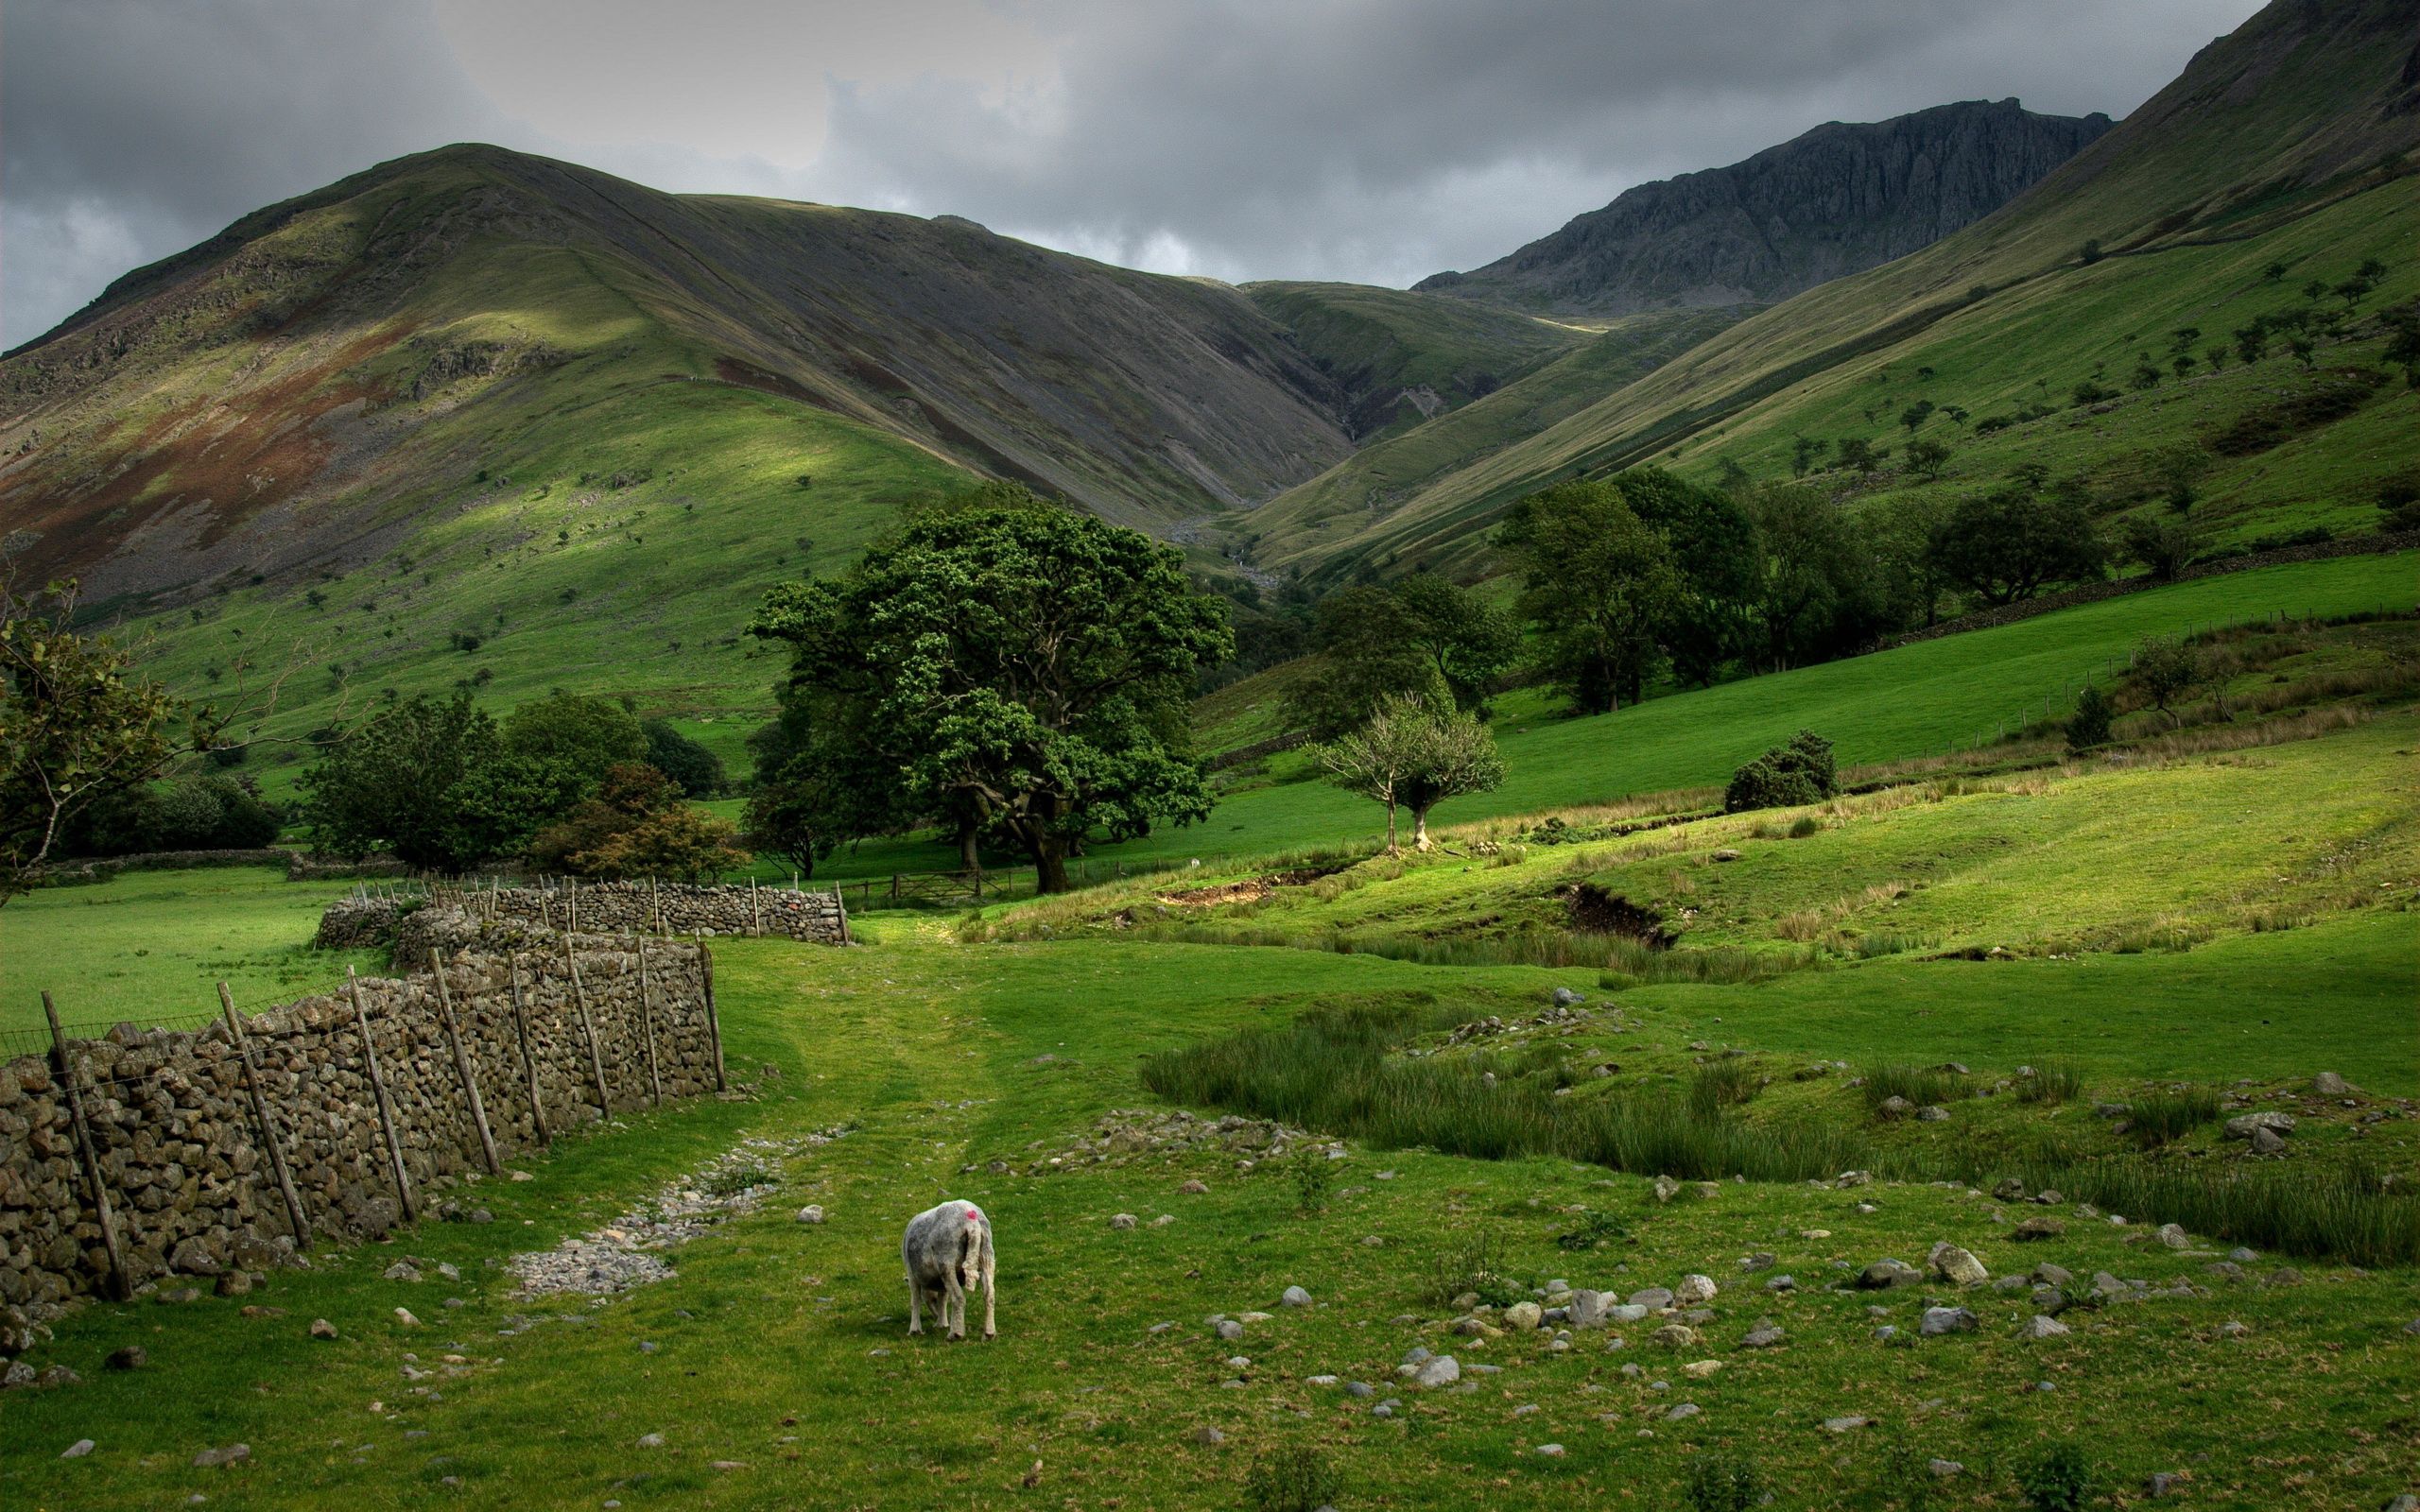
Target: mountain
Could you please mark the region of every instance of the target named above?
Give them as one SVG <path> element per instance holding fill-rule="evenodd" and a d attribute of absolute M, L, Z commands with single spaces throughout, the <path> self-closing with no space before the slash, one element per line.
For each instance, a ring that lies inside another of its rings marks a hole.
<path fill-rule="evenodd" d="M 905 464 L 1023 480 L 1122 522 L 1164 529 L 1190 515 L 1256 503 L 1348 453 L 1340 392 L 1247 297 L 1223 284 L 1132 272 L 998 237 L 972 223 L 768 200 L 666 195 L 569 164 L 472 145 L 403 159 L 246 217 L 208 243 L 119 280 L 91 307 L 0 364 L 0 523 L 35 536 L 26 558 L 35 571 L 78 571 L 104 596 L 186 588 L 235 568 L 272 575 L 351 563 L 501 474 L 527 478 L 544 442 L 583 462 L 551 480 L 568 493 L 599 479 L 635 500 L 675 470 L 683 447 L 633 445 L 653 431 L 675 443 L 702 390 L 775 401 L 717 405 L 765 453 L 760 507 L 809 523 L 829 511 L 782 490 L 781 437 L 830 418 L 871 434 Z"/>
<path fill-rule="evenodd" d="M 1530 310 L 1609 316 L 1672 307 L 1772 302 L 1918 250 L 1998 208 L 2112 129 L 2108 116 L 2064 117 L 2029 112 L 2014 99 L 1953 103 L 1871 124 L 1826 124 L 1734 164 L 1635 186 L 1603 207 L 1478 270 L 1437 274 L 1415 289 Z"/>
<path fill-rule="evenodd" d="M 1897 442 L 1902 410 L 1928 400 L 1942 418 L 1924 421 L 1954 453 L 1938 484 L 1895 472 L 1824 479 L 1844 502 L 1897 492 L 1970 490 L 2025 461 L 2082 476 L 2118 511 L 2142 506 L 2147 455 L 2184 443 L 2209 448 L 2227 423 L 2294 403 L 2337 368 L 2379 370 L 2386 334 L 2374 312 L 2420 296 L 2411 248 L 2420 241 L 2420 26 L 2406 0 L 2279 0 L 2198 53 L 2179 77 L 2128 118 L 1998 211 L 1919 251 L 1768 307 L 1543 427 L 1340 513 L 1340 481 L 1357 478 L 1374 454 L 1365 452 L 1225 524 L 1232 539 L 1252 542 L 1253 567 L 1330 580 L 1418 565 L 1484 568 L 1484 534 L 1512 502 L 1547 483 L 1653 460 L 1711 480 L 1727 462 L 1761 477 L 1791 476 L 1797 438 Z M 2282 528 L 2368 529 L 2380 482 L 2420 465 L 2420 405 L 2407 389 L 2353 376 L 2360 404 L 2269 451 L 2213 454 L 2195 515 L 2224 542 L 2255 542 Z M 2389 270 L 2307 369 L 2276 352 L 2247 368 L 2225 350 L 2236 328 L 2318 303 L 2303 287 L 2331 289 L 2373 258 Z M 2159 385 L 2074 404 L 2080 385 L 2113 389 L 2150 364 Z M 1511 385 L 1489 402 L 1512 404 L 1542 373 Z M 2191 375 L 2169 373 L 2182 332 Z"/>

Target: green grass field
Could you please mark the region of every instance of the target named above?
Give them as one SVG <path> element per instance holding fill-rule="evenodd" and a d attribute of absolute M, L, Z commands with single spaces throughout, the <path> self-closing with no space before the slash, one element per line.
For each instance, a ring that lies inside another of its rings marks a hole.
<path fill-rule="evenodd" d="M 259 868 L 227 868 L 182 871 L 136 871 L 104 884 L 41 890 L 11 900 L 0 913 L 0 1031 L 42 1029 L 41 991 L 52 992 L 62 1021 L 73 1025 L 116 1022 L 188 1024 L 196 1016 L 217 1014 L 216 982 L 227 981 L 238 1007 L 250 1012 L 340 984 L 348 963 L 368 971 L 380 958 L 371 953 L 313 951 L 308 944 L 324 906 L 351 890 L 353 883 L 288 883 L 282 871 Z"/>
<path fill-rule="evenodd" d="M 1322 1213 L 1299 1217 L 1283 1160 L 1239 1171 L 1231 1152 L 1028 1170 L 1117 1108 L 1148 1106 L 1135 1057 L 1321 1007 L 1409 1002 L 1514 1016 L 1586 973 L 1429 969 L 1367 957 L 1098 941 L 961 948 L 901 920 L 855 952 L 746 941 L 717 947 L 730 1063 L 754 1096 L 641 1116 L 519 1165 L 536 1179 L 477 1187 L 493 1225 L 440 1225 L 278 1275 L 249 1301 L 283 1312 L 242 1318 L 233 1299 L 88 1308 L 35 1356 L 78 1368 L 80 1386 L 10 1394 L 0 1420 L 0 1497 L 31 1506 L 366 1504 L 1251 1507 L 1246 1477 L 1276 1447 L 1307 1446 L 1340 1476 L 1340 1505 L 1675 1506 L 1689 1465 L 1715 1451 L 1748 1456 L 1784 1505 L 1897 1507 L 1912 1493 L 1896 1455 L 1959 1460 L 1949 1504 L 2015 1506 L 2013 1474 L 2054 1441 L 2082 1445 L 2105 1488 L 2125 1497 L 2153 1472 L 2189 1472 L 2193 1505 L 2255 1508 L 2370 1506 L 2409 1486 L 2417 1468 L 2401 1424 L 2420 1365 L 2406 1336 L 2413 1276 L 2302 1259 L 2298 1286 L 2214 1279 L 2210 1253 L 2143 1245 L 2144 1227 L 2083 1223 L 2040 1246 L 2007 1242 L 2015 1212 L 1960 1190 L 1723 1185 L 1712 1199 L 1655 1205 L 1643 1178 L 1540 1159 L 1500 1162 L 1354 1147 Z M 1789 1056 L 1971 1057 L 1986 1075 L 2055 1047 L 2110 1079 L 2210 1065 L 2255 1077 L 2301 1074 L 2317 1054 L 2212 1023 L 2183 1043 L 2163 1037 L 2156 998 L 2118 1007 L 2098 990 L 2013 1023 L 2044 963 L 1947 964 L 1806 976 L 1744 992 L 1670 988 L 1614 995 L 1642 1025 L 1616 1044 L 1652 1076 L 1685 1074 L 1694 1037 Z M 854 1133 L 784 1159 L 774 1199 L 677 1251 L 677 1279 L 606 1303 L 516 1300 L 492 1263 L 597 1226 L 653 1187 L 747 1137 L 784 1138 L 841 1124 Z M 1455 1338 L 1431 1277 L 1447 1246 L 1485 1230 L 1516 1278 L 1632 1289 L 1703 1271 L 1721 1286 L 1699 1347 L 1674 1352 L 1619 1327 L 1551 1352 L 1545 1334 Z M 2208 1291 L 2067 1314 L 2068 1337 L 2023 1341 L 2024 1296 L 1968 1294 L 1981 1331 L 1897 1349 L 1872 1337 L 1878 1322 L 1910 1335 L 1927 1288 L 1875 1296 L 1825 1290 L 1835 1264 L 1923 1256 L 1939 1238 L 1967 1245 L 1998 1275 L 2038 1262 Z M 1001 1339 L 989 1346 L 905 1338 L 895 1240 L 905 1215 L 946 1194 L 981 1202 L 999 1232 Z M 2323 1048 L 2376 1035 L 2365 997 L 2308 989 L 2310 964 L 2377 950 L 2315 930 L 2247 940 L 2245 954 L 2308 948 L 2264 963 L 2195 952 L 2232 1015 L 2270 1000 Z M 1392 1369 L 1415 1344 L 1502 1369 L 1464 1393 L 1410 1390 Z M 1579 1209 L 1608 1213 L 1629 1235 L 1592 1254 L 1557 1248 Z M 379 1280 L 401 1253 L 460 1265 L 460 1284 Z M 1404 1400 L 1392 1419 L 1309 1377 L 1331 1373 Z M 2415 1127 L 2407 1109 L 2362 1137 L 2408 1160 Z M 1769 1295 L 1738 1257 L 1765 1250 L 1800 1289 Z M 233 1470 L 190 1469 L 196 1452 L 238 1441 L 252 1453 Z M 1223 1342 L 1201 1320 L 1253 1309 L 1274 1314 Z M 129 1342 L 149 1350 L 146 1369 L 105 1373 L 100 1358 Z M 1737 1348 L 1762 1318 L 1787 1330 L 1781 1349 Z M 1274 1305 L 1288 1283 L 1313 1294 L 1307 1311 Z M 788 1214 L 812 1200 L 832 1216 L 809 1228 Z M 316 1315 L 338 1326 L 335 1343 L 306 1336 Z"/>

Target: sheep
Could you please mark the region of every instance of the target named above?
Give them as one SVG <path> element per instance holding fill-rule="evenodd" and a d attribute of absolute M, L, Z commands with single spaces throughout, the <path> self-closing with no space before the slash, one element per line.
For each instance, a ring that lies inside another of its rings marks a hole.
<path fill-rule="evenodd" d="M 972 1203 L 949 1200 L 918 1214 L 908 1221 L 903 1237 L 902 1253 L 910 1304 L 909 1335 L 922 1334 L 922 1307 L 928 1302 L 935 1307 L 949 1339 L 965 1338 L 967 1292 L 979 1284 L 986 1299 L 982 1337 L 987 1340 L 996 1337 L 994 1260 L 991 1225 L 985 1215 Z"/>

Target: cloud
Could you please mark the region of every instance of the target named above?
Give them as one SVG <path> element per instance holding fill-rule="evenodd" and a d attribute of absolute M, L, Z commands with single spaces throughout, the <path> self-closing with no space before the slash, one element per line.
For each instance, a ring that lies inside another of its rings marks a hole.
<path fill-rule="evenodd" d="M 466 139 L 571 158 L 672 190 L 754 193 L 973 217 L 1003 232 L 1132 266 L 1228 278 L 1318 277 L 1393 284 L 1494 258 L 1641 180 L 1731 162 L 1830 119 L 1873 120 L 1956 98 L 2022 96 L 2036 111 L 2125 112 L 2172 77 L 2195 49 L 2256 9 L 2252 0 L 2136 0 L 2108 8 L 2058 0 L 1212 0 L 1135 6 L 1127 0 L 10 0 L 0 77 L 0 341 L 15 345 L 50 327 L 133 265 L 174 253 L 260 205 L 304 192 L 387 158 Z"/>

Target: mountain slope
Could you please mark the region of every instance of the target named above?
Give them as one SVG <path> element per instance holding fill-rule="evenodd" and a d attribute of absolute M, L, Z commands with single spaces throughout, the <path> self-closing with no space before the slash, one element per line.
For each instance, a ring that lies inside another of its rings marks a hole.
<path fill-rule="evenodd" d="M 1634 187 L 1605 206 L 1480 269 L 1434 275 L 1416 289 L 1531 310 L 1613 315 L 1658 308 L 1770 302 L 1918 250 L 1998 208 L 2111 129 L 2107 115 L 2074 118 L 2036 114 L 2009 100 L 1953 103 L 1871 124 L 1829 123 L 1737 163 Z"/>
<path fill-rule="evenodd" d="M 1357 440 L 1399 430 L 1496 390 L 1550 359 L 1590 339 L 1590 331 L 1569 324 L 1430 295 L 1356 284 L 1263 281 L 1241 286 L 1252 302 L 1286 329 L 1298 349 L 1340 387 L 1348 428 Z"/>
<path fill-rule="evenodd" d="M 759 200 L 666 195 L 569 165 L 474 146 L 402 160 L 247 218 L 200 248 L 124 278 L 92 308 L 0 365 L 0 520 L 42 534 L 28 554 L 39 570 L 78 569 L 104 594 L 160 590 L 240 564 L 292 568 L 337 560 L 393 519 L 473 482 L 500 437 L 490 421 L 584 433 L 602 478 L 624 473 L 610 436 L 576 418 L 590 404 L 652 386 L 702 384 L 775 395 L 798 416 L 835 415 L 958 469 L 1032 482 L 1115 519 L 1150 525 L 1259 499 L 1345 455 L 1334 387 L 1246 298 L 1224 285 L 1133 273 L 1000 238 L 968 223 Z"/>
<path fill-rule="evenodd" d="M 1301 503 L 1320 483 L 1302 486 L 1245 518 L 1245 528 L 1263 528 L 1259 562 L 1340 576 L 1366 563 L 1474 553 L 1482 531 L 1515 498 L 1558 478 L 1663 459 L 1758 456 L 1770 473 L 1795 434 L 1839 436 L 1844 414 L 1868 437 L 1887 439 L 1899 407 L 1917 393 L 1982 416 L 2046 398 L 2063 404 L 2069 387 L 2142 352 L 2163 360 L 2170 330 L 2196 327 L 2211 338 L 2298 299 L 2290 285 L 2312 276 L 2330 285 L 2373 255 L 2391 267 L 2370 308 L 2420 291 L 2408 251 L 2420 226 L 2411 154 L 2420 144 L 2420 64 L 2409 6 L 2383 0 L 2319 6 L 2281 0 L 2198 55 L 2180 77 L 2116 129 L 1995 215 L 1907 258 L 1817 288 L 1751 318 L 1530 438 L 1479 456 L 1396 500 L 1344 539 L 1305 527 Z M 2120 406 L 2122 419 L 2044 419 L 2087 431 L 2073 461 L 2097 470 L 2135 469 L 2144 447 L 2169 438 L 2133 423 L 2193 390 L 2181 384 Z M 2365 464 L 2369 474 L 2415 461 L 2408 426 Z M 2253 457 L 2241 482 L 2284 498 L 2307 480 L 2274 472 L 2263 484 L 2247 476 L 2272 459 Z M 2273 390 L 2290 364 L 2275 354 L 2258 370 L 2224 380 Z M 2348 356 L 2375 352 L 2377 330 L 2356 322 Z M 2388 437 L 2398 434 L 2385 406 L 2411 403 L 2389 394 L 2377 399 Z M 2282 288 L 2263 275 L 2277 261 L 2292 269 Z M 2090 241 L 2105 255 L 2089 262 L 2078 253 Z"/>

